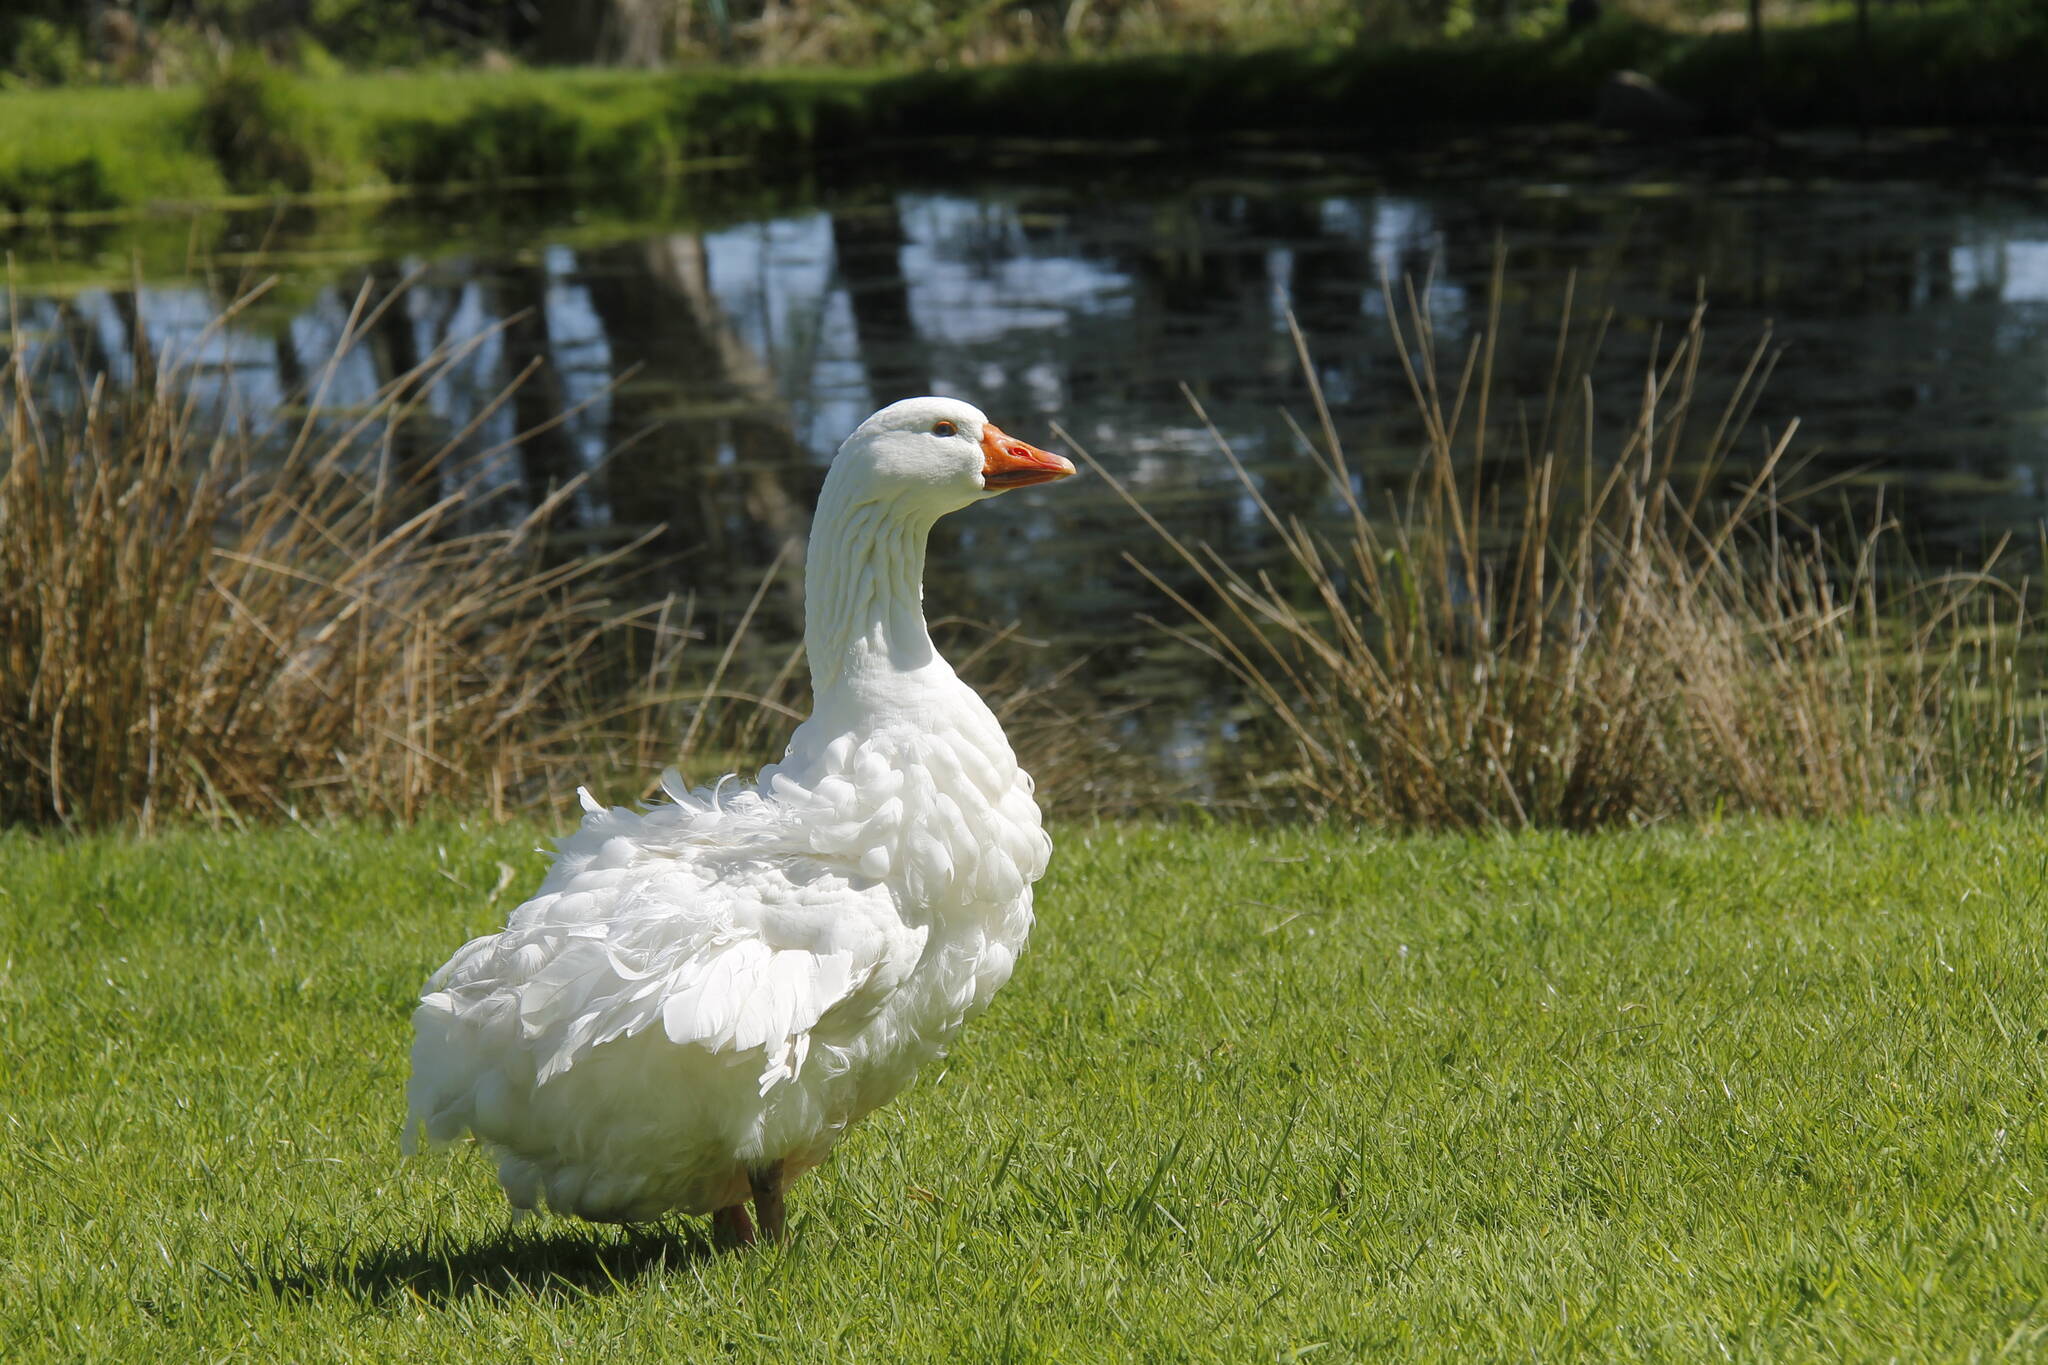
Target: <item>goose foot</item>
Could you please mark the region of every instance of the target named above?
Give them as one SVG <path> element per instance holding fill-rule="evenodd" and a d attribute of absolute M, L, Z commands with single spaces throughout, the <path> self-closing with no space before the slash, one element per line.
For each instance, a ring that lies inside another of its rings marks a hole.
<path fill-rule="evenodd" d="M 786 1237 L 786 1220 L 782 1180 L 783 1163 L 779 1160 L 765 1167 L 749 1170 L 749 1176 L 755 1211 L 762 1239 L 770 1243 L 781 1243 Z"/>
<path fill-rule="evenodd" d="M 743 1202 L 712 1212 L 713 1245 L 722 1250 L 736 1250 L 755 1245 L 756 1231 Z"/>

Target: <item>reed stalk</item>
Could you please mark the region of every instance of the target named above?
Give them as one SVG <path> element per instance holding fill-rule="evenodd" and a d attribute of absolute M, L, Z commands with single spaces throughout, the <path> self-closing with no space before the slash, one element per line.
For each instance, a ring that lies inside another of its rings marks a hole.
<path fill-rule="evenodd" d="M 549 519 L 581 481 L 552 490 L 521 515 L 486 511 L 489 467 L 504 448 L 475 449 L 483 415 L 462 430 L 424 438 L 420 407 L 478 343 L 443 347 L 351 411 L 325 405 L 332 378 L 396 296 L 374 299 L 366 287 L 293 426 L 257 432 L 201 398 L 196 378 L 214 335 L 255 297 L 244 297 L 189 346 L 136 367 L 137 383 L 119 390 L 102 375 L 79 375 L 80 402 L 54 410 L 40 395 L 52 351 L 15 331 L 0 382 L 0 823 L 83 825 L 343 814 L 411 818 L 439 801 L 499 814 L 596 768 L 660 766 L 681 729 L 679 703 L 651 683 L 673 673 L 691 636 L 686 604 L 613 605 L 637 542 L 570 558 L 548 552 Z M 592 695 L 617 669 L 621 641 L 650 685 Z"/>
<path fill-rule="evenodd" d="M 810 703 L 800 644 L 742 667 L 756 610 L 777 575 L 799 571 L 793 544 L 767 571 L 751 604 L 715 656 L 701 646 L 690 598 L 645 593 L 647 537 L 586 551 L 550 544 L 550 524 L 592 470 L 511 513 L 492 465 L 531 431 L 480 449 L 477 434 L 532 372 L 519 376 L 460 429 L 432 434 L 421 417 L 428 400 L 486 338 L 444 346 L 354 408 L 331 402 L 334 379 L 400 296 L 364 290 L 326 367 L 280 410 L 299 414 L 285 425 L 255 430 L 198 396 L 223 386 L 198 383 L 217 334 L 262 293 L 253 289 L 177 353 L 159 355 L 139 342 L 132 385 L 77 374 L 78 403 L 55 403 L 49 370 L 59 352 L 14 330 L 0 377 L 0 824 L 89 826 L 364 816 L 409 820 L 436 806 L 504 816 L 587 784 L 610 800 L 652 797 L 667 766 L 704 782 L 775 759 Z M 1140 759 L 1110 741 L 1107 717 L 1059 692 L 1078 664 L 1046 679 L 1039 645 L 1016 632 L 945 621 L 937 626 L 963 673 L 983 691 L 1051 795 L 1076 813 L 1131 809 L 1148 789 Z"/>
<path fill-rule="evenodd" d="M 1598 421 L 1591 373 L 1606 323 L 1575 339 L 1568 295 L 1551 372 L 1542 390 L 1517 392 L 1494 369 L 1501 277 L 1486 325 L 1461 355 L 1442 356 L 1423 294 L 1386 288 L 1387 313 L 1426 435 L 1411 477 L 1368 496 L 1356 479 L 1297 329 L 1318 435 L 1295 428 L 1303 457 L 1318 463 L 1339 524 L 1273 505 L 1214 425 L 1210 437 L 1282 550 L 1280 570 L 1248 571 L 1172 534 L 1133 491 L 1102 471 L 1164 546 L 1172 572 L 1129 555 L 1173 607 L 1157 626 L 1219 667 L 1257 716 L 1237 750 L 1244 785 L 1270 805 L 1378 825 L 1422 828 L 1591 827 L 1738 811 L 1806 816 L 2038 803 L 2043 799 L 2043 690 L 2033 586 L 2004 570 L 2005 545 L 1973 572 L 1933 572 L 1914 563 L 1898 521 L 1880 508 L 1846 544 L 1815 531 L 1780 489 L 1796 424 L 1780 432 L 1746 474 L 1731 459 L 1772 363 L 1768 337 L 1758 344 L 1719 411 L 1703 414 L 1704 306 L 1669 347 L 1653 348 L 1632 416 L 1617 427 Z M 1495 470 L 1504 451 L 1520 470 L 1520 497 L 1504 496 Z"/>

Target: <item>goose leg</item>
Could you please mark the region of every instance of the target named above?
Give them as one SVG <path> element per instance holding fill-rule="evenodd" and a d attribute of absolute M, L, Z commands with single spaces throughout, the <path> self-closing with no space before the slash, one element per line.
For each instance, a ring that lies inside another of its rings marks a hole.
<path fill-rule="evenodd" d="M 744 1202 L 712 1212 L 713 1244 L 723 1249 L 738 1249 L 753 1245 L 756 1240 L 756 1232 Z"/>
<path fill-rule="evenodd" d="M 786 1237 L 786 1224 L 782 1174 L 783 1163 L 779 1160 L 765 1167 L 749 1171 L 755 1211 L 762 1239 L 771 1243 L 780 1243 Z"/>

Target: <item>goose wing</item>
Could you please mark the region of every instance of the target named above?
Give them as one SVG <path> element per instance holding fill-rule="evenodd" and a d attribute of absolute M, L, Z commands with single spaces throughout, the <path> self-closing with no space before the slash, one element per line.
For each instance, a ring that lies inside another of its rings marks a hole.
<path fill-rule="evenodd" d="M 479 1051 L 502 1073 L 515 1053 L 538 1086 L 608 1042 L 659 1027 L 671 1043 L 716 1054 L 759 1053 L 761 1094 L 797 1075 L 820 1024 L 863 1020 L 879 1009 L 921 956 L 927 931 L 904 924 L 887 889 L 819 863 L 781 858 L 648 855 L 645 846 L 623 838 L 567 865 L 513 915 L 505 931 L 469 942 L 430 979 L 415 1018 L 413 1117 L 437 1141 L 461 1131 Z"/>

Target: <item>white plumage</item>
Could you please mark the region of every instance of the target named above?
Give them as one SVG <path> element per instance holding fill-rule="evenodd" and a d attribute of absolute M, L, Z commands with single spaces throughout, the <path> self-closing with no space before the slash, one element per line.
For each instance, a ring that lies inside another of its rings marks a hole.
<path fill-rule="evenodd" d="M 1050 856 L 1031 788 L 992 713 L 932 649 L 921 607 L 924 540 L 935 518 L 1008 487 L 1070 475 L 1068 462 L 1008 438 L 967 403 L 927 397 L 891 405 L 864 422 L 835 457 L 821 497 L 807 558 L 806 639 L 817 701 L 783 757 L 751 783 L 684 791 L 673 777 L 652 809 L 604 808 L 583 792 L 583 826 L 561 842 L 548 877 L 501 932 L 467 943 L 429 981 L 416 1014 L 406 1145 L 476 1135 L 513 1205 L 626 1222 L 674 1211 L 720 1213 L 723 1232 L 750 1239 L 743 1202 L 752 1195 L 766 1232 L 780 1233 L 782 1187 L 824 1157 L 848 1126 L 896 1094 L 1008 977 L 1032 922 L 1031 889 Z"/>

